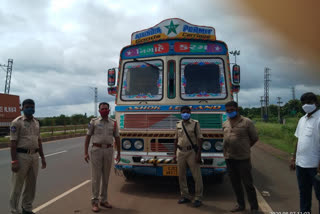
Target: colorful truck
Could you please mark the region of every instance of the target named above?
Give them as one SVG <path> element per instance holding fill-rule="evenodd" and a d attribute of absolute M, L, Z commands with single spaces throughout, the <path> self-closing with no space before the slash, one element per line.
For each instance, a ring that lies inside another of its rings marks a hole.
<path fill-rule="evenodd" d="M 133 33 L 131 37 L 131 45 L 125 47 L 121 50 L 119 67 L 108 70 L 108 93 L 115 96 L 115 117 L 118 122 L 121 142 L 121 161 L 114 165 L 118 170 L 122 170 L 124 175 L 129 179 L 135 174 L 162 176 L 178 176 L 177 166 L 173 159 L 176 122 L 180 120 L 180 107 L 186 105 L 192 108 L 192 118 L 199 121 L 203 138 L 201 171 L 204 176 L 216 176 L 223 177 L 226 171 L 226 166 L 223 154 L 223 138 L 222 123 L 227 119 L 224 104 L 229 101 L 233 100 L 233 93 L 239 91 L 240 75 L 240 69 L 239 65 L 234 65 L 231 73 L 227 46 L 224 42 L 216 40 L 215 29 L 211 27 L 193 25 L 177 18 L 172 18 L 163 21 L 151 28 Z"/>
<path fill-rule="evenodd" d="M 21 115 L 20 108 L 20 101 L 19 96 L 14 95 L 4 94 L 0 93 L 0 136 L 3 136 L 8 135 L 10 131 L 9 132 L 10 123 L 17 117 Z"/>

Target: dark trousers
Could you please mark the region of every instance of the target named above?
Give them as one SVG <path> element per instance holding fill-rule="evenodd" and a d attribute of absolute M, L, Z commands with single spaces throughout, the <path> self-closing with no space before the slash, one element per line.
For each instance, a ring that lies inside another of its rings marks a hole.
<path fill-rule="evenodd" d="M 315 178 L 316 173 L 317 175 L 317 168 L 304 168 L 297 166 L 296 167 L 296 172 L 298 183 L 300 195 L 300 211 L 303 212 L 309 212 L 311 213 L 312 190 L 312 186 L 314 187 L 316 198 L 317 196 L 318 201 L 320 201 L 320 184 Z M 317 213 L 320 213 L 320 204 L 319 207 L 319 212 Z"/>
<path fill-rule="evenodd" d="M 253 185 L 253 180 L 252 176 L 251 171 L 252 168 L 250 159 L 242 160 L 226 159 L 227 169 L 231 182 L 234 191 L 236 195 L 238 205 L 244 207 L 245 207 L 245 201 L 243 188 L 242 184 L 244 185 L 248 198 L 249 204 L 250 202 L 251 209 L 258 209 L 258 205 L 256 193 L 255 188 Z"/>

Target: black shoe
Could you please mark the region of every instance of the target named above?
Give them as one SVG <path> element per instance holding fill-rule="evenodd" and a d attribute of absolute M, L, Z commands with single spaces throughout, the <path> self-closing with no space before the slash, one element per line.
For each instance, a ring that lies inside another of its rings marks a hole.
<path fill-rule="evenodd" d="M 243 206 L 236 205 L 234 209 L 233 207 L 232 211 L 231 209 L 230 212 L 240 212 L 245 210 L 245 207 Z"/>
<path fill-rule="evenodd" d="M 182 204 L 191 202 L 191 200 L 187 198 L 183 197 L 178 201 L 178 204 Z"/>
<path fill-rule="evenodd" d="M 200 207 L 202 204 L 202 202 L 198 200 L 195 200 L 193 204 L 193 207 Z"/>
<path fill-rule="evenodd" d="M 26 211 L 23 207 L 22 210 L 22 214 L 35 214 L 35 213 L 31 211 Z"/>

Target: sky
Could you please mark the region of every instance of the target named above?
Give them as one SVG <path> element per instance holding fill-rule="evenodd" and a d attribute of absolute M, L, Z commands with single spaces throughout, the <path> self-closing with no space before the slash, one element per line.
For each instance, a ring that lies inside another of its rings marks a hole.
<path fill-rule="evenodd" d="M 300 97 L 304 92 L 311 91 L 320 95 L 319 83 L 320 79 L 319 67 L 320 65 L 319 48 L 310 35 L 316 35 L 320 30 L 319 19 L 308 12 L 308 8 L 298 6 L 286 13 L 281 12 L 288 8 L 281 3 L 272 8 L 272 1 L 263 0 L 260 2 L 270 2 L 270 10 L 266 13 L 258 7 L 266 6 L 250 4 L 248 0 L 233 1 L 229 0 L 172 0 L 168 1 L 130 0 L 53 0 L 49 1 L 37 0 L 2 0 L 0 8 L 0 64 L 7 64 L 8 58 L 13 59 L 13 68 L 10 93 L 19 95 L 21 101 L 28 98 L 34 99 L 36 103 L 36 117 L 81 114 L 94 115 L 94 87 L 98 87 L 98 102 L 107 101 L 114 109 L 114 97 L 107 94 L 107 69 L 118 66 L 120 49 L 129 44 L 132 32 L 149 28 L 168 18 L 180 18 L 192 24 L 210 26 L 215 27 L 217 39 L 227 43 L 229 50 L 240 50 L 240 54 L 237 58 L 237 62 L 241 67 L 241 89 L 238 97 L 239 105 L 245 107 L 256 107 L 260 105 L 260 97 L 264 92 L 264 71 L 265 67 L 271 68 L 270 97 L 270 104 L 276 104 L 278 96 L 284 103 L 293 98 L 291 87 L 295 87 L 296 98 Z M 5 69 L 0 67 L 0 92 L 3 93 L 5 85 Z M 308 20 L 295 25 L 301 14 L 311 14 L 306 16 Z M 269 20 L 264 18 L 268 15 L 273 18 L 275 14 L 280 14 L 278 20 Z M 296 37 L 292 37 L 291 29 L 296 29 Z M 288 18 L 288 24 L 282 21 Z M 283 24 L 276 27 L 274 23 Z M 310 8 L 314 6 L 309 4 Z"/>

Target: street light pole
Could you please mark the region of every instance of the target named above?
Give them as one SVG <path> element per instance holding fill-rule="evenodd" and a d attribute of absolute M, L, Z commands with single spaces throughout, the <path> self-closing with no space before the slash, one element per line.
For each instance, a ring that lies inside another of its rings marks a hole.
<path fill-rule="evenodd" d="M 240 55 L 240 50 L 236 50 L 228 52 L 235 57 L 235 63 L 233 64 L 238 64 L 236 63 L 236 59 L 237 55 Z M 236 101 L 239 105 L 238 100 L 238 91 L 236 94 Z"/>

